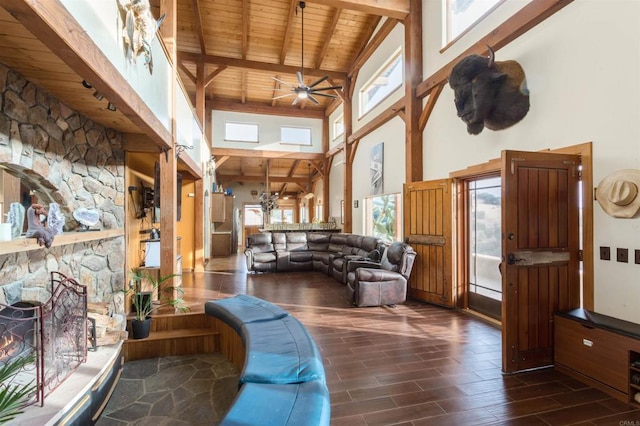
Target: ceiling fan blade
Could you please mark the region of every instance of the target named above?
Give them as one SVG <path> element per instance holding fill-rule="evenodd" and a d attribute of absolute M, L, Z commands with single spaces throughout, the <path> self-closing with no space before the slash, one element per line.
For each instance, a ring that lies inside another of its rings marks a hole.
<path fill-rule="evenodd" d="M 271 98 L 274 100 L 280 99 L 293 95 L 295 95 L 295 93 L 289 93 L 287 94 L 281 95 Z"/>
<path fill-rule="evenodd" d="M 310 92 L 308 95 L 308 99 L 310 99 L 315 105 L 319 105 L 319 101 L 315 98 L 314 97 Z"/>
<path fill-rule="evenodd" d="M 307 87 L 304 84 L 302 73 L 299 71 L 295 74 L 297 74 L 297 78 L 299 86 L 302 87 Z"/>
<path fill-rule="evenodd" d="M 293 88 L 297 87 L 291 84 L 281 80 L 275 77 L 273 77 L 271 78 L 278 82 L 282 84 L 286 85 L 292 88 Z"/>
<path fill-rule="evenodd" d="M 292 104 L 293 106 L 297 105 L 298 101 L 300 98 L 297 96 L 296 96 L 293 101 Z"/>
<path fill-rule="evenodd" d="M 309 88 L 313 88 L 317 85 L 323 82 L 329 78 L 328 76 L 325 76 L 317 80 L 310 85 L 309 84 Z"/>
<path fill-rule="evenodd" d="M 309 92 L 316 96 L 319 96 L 331 98 L 333 99 L 337 98 L 337 96 L 332 94 L 328 94 L 312 91 L 314 92 Z"/>
<path fill-rule="evenodd" d="M 313 88 L 314 91 L 329 90 L 342 90 L 342 86 L 328 86 L 330 87 Z"/>

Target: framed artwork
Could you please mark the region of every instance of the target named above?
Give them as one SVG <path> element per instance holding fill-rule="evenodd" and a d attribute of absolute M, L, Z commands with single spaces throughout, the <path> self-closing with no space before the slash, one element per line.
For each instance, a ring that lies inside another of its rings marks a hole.
<path fill-rule="evenodd" d="M 380 143 L 371 148 L 370 176 L 371 194 L 374 195 L 383 194 L 383 167 L 384 147 L 384 143 Z"/>

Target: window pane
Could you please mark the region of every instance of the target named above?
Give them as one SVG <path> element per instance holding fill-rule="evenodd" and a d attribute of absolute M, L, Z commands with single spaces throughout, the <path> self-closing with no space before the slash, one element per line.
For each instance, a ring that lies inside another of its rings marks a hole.
<path fill-rule="evenodd" d="M 311 145 L 311 128 L 289 127 L 281 127 L 281 143 L 291 144 L 306 145 Z"/>
<path fill-rule="evenodd" d="M 342 114 L 334 123 L 334 140 L 338 138 L 344 134 L 344 118 Z"/>
<path fill-rule="evenodd" d="M 263 226 L 263 213 L 260 205 L 245 205 L 244 208 L 243 220 L 245 226 Z"/>
<path fill-rule="evenodd" d="M 384 65 L 371 81 L 366 84 L 362 89 L 360 93 L 360 116 L 364 115 L 399 87 L 400 87 L 403 81 L 402 53 L 399 49 L 389 62 Z"/>
<path fill-rule="evenodd" d="M 444 44 L 448 43 L 456 38 L 483 17 L 490 9 L 503 0 L 443 0 L 444 6 L 443 10 L 446 15 L 445 21 L 446 33 Z"/>
<path fill-rule="evenodd" d="M 469 287 L 470 291 L 498 300 L 502 299 L 501 289 L 502 291 L 501 277 L 499 269 L 502 254 L 501 231 L 501 181 L 499 177 L 470 181 L 468 188 L 469 234 Z"/>
<path fill-rule="evenodd" d="M 225 122 L 225 140 L 229 141 L 250 142 L 258 142 L 258 124 L 239 123 Z"/>
<path fill-rule="evenodd" d="M 400 220 L 402 216 L 401 209 L 400 194 L 387 194 L 378 196 L 370 197 L 365 198 L 365 231 L 366 235 L 377 237 L 389 243 L 395 241 L 400 241 Z"/>

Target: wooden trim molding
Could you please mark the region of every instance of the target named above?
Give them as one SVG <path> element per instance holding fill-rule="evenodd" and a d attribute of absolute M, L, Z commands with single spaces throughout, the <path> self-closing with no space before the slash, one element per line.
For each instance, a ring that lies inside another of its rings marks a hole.
<path fill-rule="evenodd" d="M 113 238 L 124 236 L 124 229 L 120 228 L 118 229 L 113 229 L 97 231 L 75 232 L 67 232 L 55 236 L 51 247 L 56 247 Z M 21 237 L 8 241 L 0 242 L 0 255 L 2 255 L 35 250 L 46 249 L 38 245 L 36 238 L 27 238 Z"/>

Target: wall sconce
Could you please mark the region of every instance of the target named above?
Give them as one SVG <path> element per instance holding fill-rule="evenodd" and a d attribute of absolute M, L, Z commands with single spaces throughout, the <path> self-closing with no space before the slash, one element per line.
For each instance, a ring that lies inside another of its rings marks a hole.
<path fill-rule="evenodd" d="M 193 149 L 193 146 L 186 145 L 180 144 L 176 144 L 174 149 L 176 158 L 178 158 L 181 153 L 188 149 Z"/>
<path fill-rule="evenodd" d="M 104 96 L 100 93 L 97 91 L 96 90 L 93 94 L 94 97 L 99 101 L 103 100 L 104 98 Z"/>
<path fill-rule="evenodd" d="M 108 102 L 107 109 L 111 111 L 116 111 L 116 106 L 110 102 Z"/>

